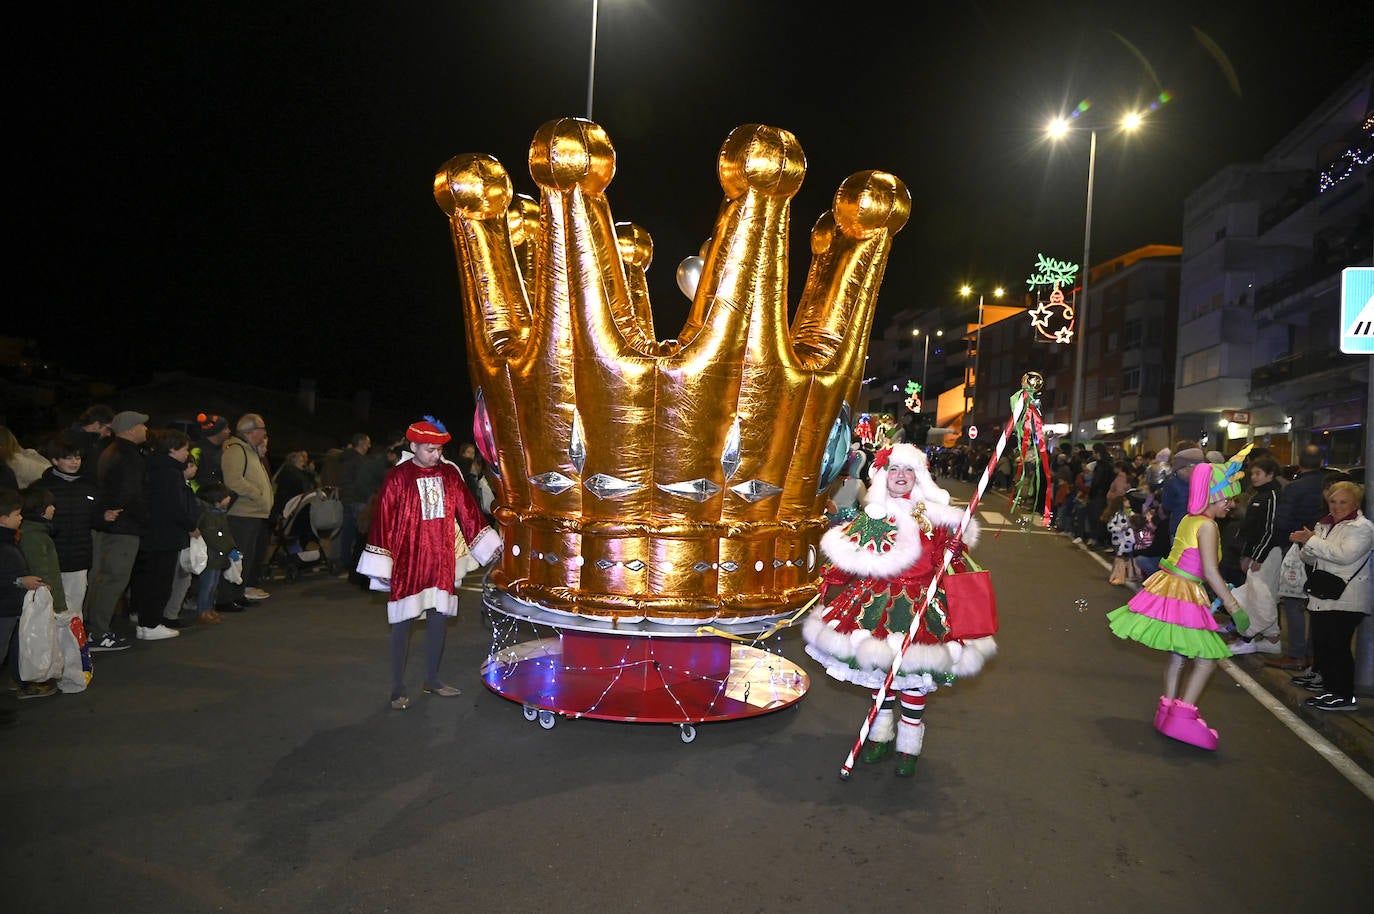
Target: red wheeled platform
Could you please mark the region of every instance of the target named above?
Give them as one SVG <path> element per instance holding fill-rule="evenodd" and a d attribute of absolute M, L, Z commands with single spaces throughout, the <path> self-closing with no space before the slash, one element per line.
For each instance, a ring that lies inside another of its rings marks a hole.
<path fill-rule="evenodd" d="M 645 623 L 625 627 L 606 622 L 544 612 L 508 597 L 486 603 L 494 611 L 552 627 L 558 635 L 519 642 L 494 651 L 481 668 L 484 684 L 495 693 L 523 705 L 526 717 L 551 729 L 558 715 L 630 722 L 679 724 L 685 743 L 695 738 L 695 723 L 757 716 L 791 706 L 801 699 L 809 688 L 809 676 L 797 665 L 775 653 L 713 634 L 685 634 L 680 626 Z"/>

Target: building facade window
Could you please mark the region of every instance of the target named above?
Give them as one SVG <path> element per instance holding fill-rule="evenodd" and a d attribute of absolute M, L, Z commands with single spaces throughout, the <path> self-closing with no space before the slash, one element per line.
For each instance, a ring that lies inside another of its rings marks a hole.
<path fill-rule="evenodd" d="M 1182 361 L 1182 370 L 1181 385 L 1186 386 L 1217 378 L 1220 373 L 1220 346 L 1214 346 L 1185 356 Z"/>

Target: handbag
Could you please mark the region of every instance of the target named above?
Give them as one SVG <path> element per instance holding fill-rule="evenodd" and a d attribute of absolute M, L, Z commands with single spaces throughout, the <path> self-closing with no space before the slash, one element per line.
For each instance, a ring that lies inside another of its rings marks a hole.
<path fill-rule="evenodd" d="M 1344 579 L 1330 572 L 1317 568 L 1312 569 L 1308 574 L 1304 589 L 1305 593 L 1318 599 L 1331 600 L 1340 599 L 1349 581 L 1357 576 L 1368 561 L 1368 557 L 1352 575 L 1350 579 Z"/>
<path fill-rule="evenodd" d="M 950 631 L 949 639 L 963 641 L 992 636 L 999 630 L 995 597 L 990 572 L 981 570 L 968 572 L 945 574 L 941 586 L 945 595 L 947 620 Z"/>

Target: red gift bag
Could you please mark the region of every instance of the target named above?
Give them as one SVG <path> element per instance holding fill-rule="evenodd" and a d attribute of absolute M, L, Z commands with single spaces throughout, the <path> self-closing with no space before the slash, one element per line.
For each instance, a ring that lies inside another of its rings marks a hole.
<path fill-rule="evenodd" d="M 947 617 L 950 632 L 949 639 L 962 641 L 991 636 L 999 630 L 995 598 L 990 572 L 984 571 L 945 574 L 941 585 L 946 597 Z"/>

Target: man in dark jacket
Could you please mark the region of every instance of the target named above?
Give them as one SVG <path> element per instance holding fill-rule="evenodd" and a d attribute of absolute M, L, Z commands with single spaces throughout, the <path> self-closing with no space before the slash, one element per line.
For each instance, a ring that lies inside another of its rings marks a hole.
<path fill-rule="evenodd" d="M 229 425 L 226 419 L 216 414 L 199 413 L 197 417 L 199 436 L 190 453 L 198 468 L 191 487 L 197 492 L 201 486 L 223 482 L 222 457 L 222 448 L 230 434 Z"/>
<path fill-rule="evenodd" d="M 94 555 L 85 609 L 90 651 L 122 651 L 131 646 L 129 640 L 111 630 L 116 604 L 128 586 L 132 569 L 138 553 L 140 536 L 147 521 L 147 509 L 144 488 L 144 463 L 141 448 L 147 437 L 147 415 L 132 410 L 115 414 L 111 425 L 114 437 L 99 458 L 100 511 L 116 513 L 113 522 L 99 524 L 94 534 Z"/>
<path fill-rule="evenodd" d="M 360 546 L 358 519 L 365 509 L 371 493 L 367 487 L 367 472 L 366 459 L 371 447 L 371 440 L 368 434 L 360 432 L 354 434 L 340 455 L 337 467 L 339 494 L 343 509 L 343 521 L 335 545 L 334 561 L 341 570 L 340 577 L 347 577 L 350 570 L 355 566 L 357 554 Z"/>
<path fill-rule="evenodd" d="M 147 518 L 139 540 L 139 549 L 130 580 L 129 609 L 138 616 L 137 636 L 139 640 L 161 640 L 178 636 L 182 622 L 162 617 L 171 593 L 180 551 L 188 546 L 190 534 L 198 535 L 199 505 L 185 478 L 190 442 L 188 436 L 178 430 L 165 430 L 157 435 L 145 460 L 145 494 Z"/>
<path fill-rule="evenodd" d="M 1307 445 L 1300 451 L 1298 462 L 1299 476 L 1280 491 L 1275 512 L 1275 541 L 1286 551 L 1290 546 L 1290 534 L 1305 527 L 1310 529 L 1328 512 L 1324 494 L 1323 454 L 1316 445 Z M 1307 638 L 1306 597 L 1293 597 L 1285 596 L 1280 599 L 1283 625 L 1286 631 L 1285 653 L 1272 664 L 1293 668 L 1295 664 L 1305 665 L 1310 652 L 1310 645 Z"/>
<path fill-rule="evenodd" d="M 112 433 L 111 424 L 115 413 L 110 407 L 102 404 L 89 406 L 78 418 L 69 431 L 79 439 L 82 461 L 80 475 L 93 485 L 97 478 L 99 456 L 108 444 Z"/>

